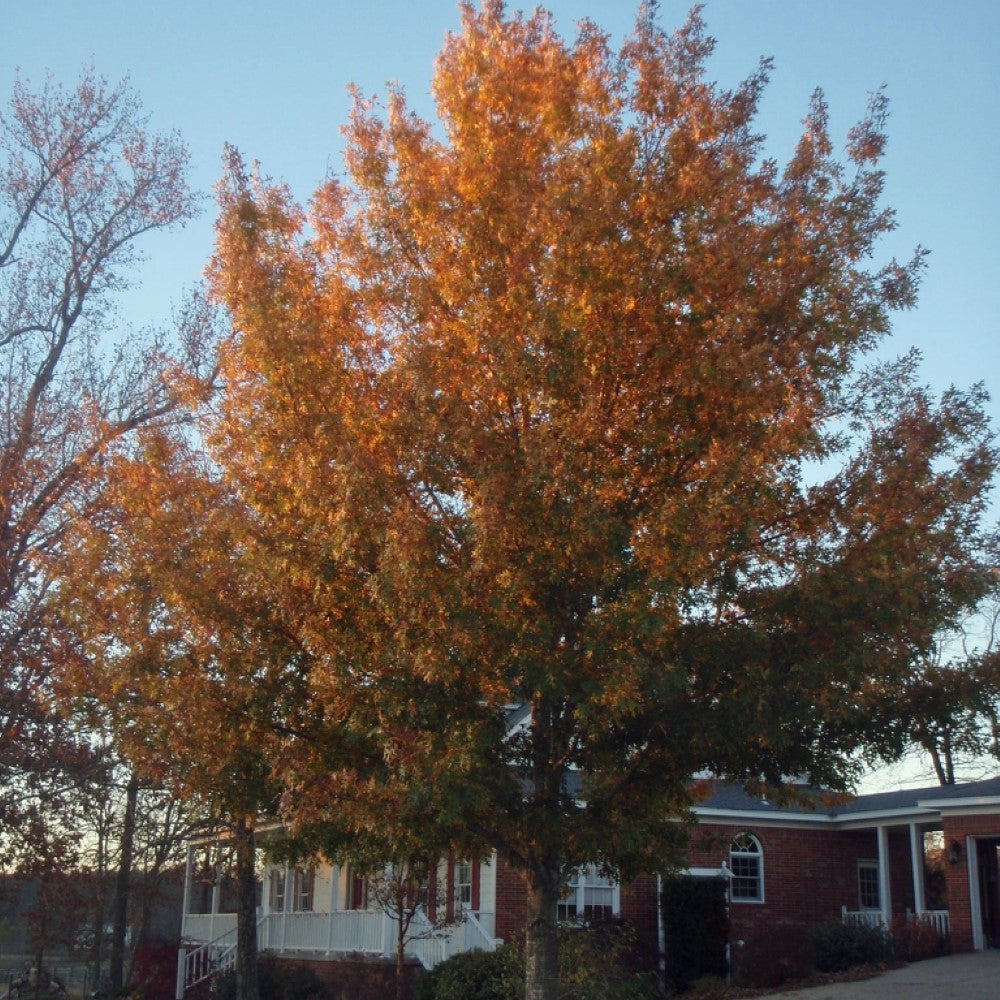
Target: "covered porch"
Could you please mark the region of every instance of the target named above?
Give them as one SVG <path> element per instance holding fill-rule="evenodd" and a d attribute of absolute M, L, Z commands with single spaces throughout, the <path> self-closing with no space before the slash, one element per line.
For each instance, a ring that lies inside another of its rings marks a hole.
<path fill-rule="evenodd" d="M 257 903 L 257 942 L 259 951 L 291 958 L 330 960 L 361 956 L 371 959 L 392 959 L 397 951 L 398 917 L 391 907 L 380 906 L 375 894 L 368 891 L 368 881 L 347 866 L 323 863 L 304 868 L 261 861 Z M 182 998 L 186 990 L 235 964 L 236 924 L 234 884 L 224 842 L 212 841 L 190 845 L 186 867 L 181 948 L 178 955 L 177 998 Z M 494 936 L 495 913 L 478 908 L 479 898 L 493 899 L 488 881 L 495 876 L 492 864 L 475 865 L 475 877 L 463 874 L 470 866 L 442 864 L 442 888 L 429 905 L 414 903 L 405 938 L 405 954 L 428 970 L 455 953 L 476 949 L 492 951 L 502 942 Z"/>
<path fill-rule="evenodd" d="M 837 811 L 836 821 L 841 829 L 874 828 L 878 851 L 878 907 L 844 912 L 844 920 L 874 922 L 890 929 L 894 915 L 928 922 L 950 941 L 952 951 L 978 951 L 1000 947 L 1000 777 L 982 781 L 862 796 L 851 805 Z M 928 900 L 929 889 L 925 876 L 929 833 L 934 834 L 934 858 L 941 883 L 939 894 L 944 900 Z M 903 838 L 910 844 L 908 852 L 899 850 Z"/>
<path fill-rule="evenodd" d="M 943 884 L 927 885 L 943 861 L 942 835 L 939 821 L 889 818 L 873 825 L 867 820 L 843 823 L 842 829 L 864 831 L 872 833 L 875 849 L 873 858 L 857 860 L 858 907 L 841 906 L 841 918 L 843 923 L 879 927 L 890 932 L 902 922 L 922 923 L 935 931 L 941 940 L 950 938 L 950 917 Z"/>

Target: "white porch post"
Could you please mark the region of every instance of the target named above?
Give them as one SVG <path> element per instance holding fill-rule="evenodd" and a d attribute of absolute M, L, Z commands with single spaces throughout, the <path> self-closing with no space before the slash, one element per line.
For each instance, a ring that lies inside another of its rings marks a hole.
<path fill-rule="evenodd" d="M 383 945 L 382 954 L 384 958 L 391 958 L 395 953 L 395 920 L 390 912 L 388 908 L 382 910 L 383 920 Z"/>
<path fill-rule="evenodd" d="M 923 837 L 916 823 L 911 823 L 909 827 L 911 863 L 911 872 L 913 881 L 914 897 L 914 908 L 915 912 L 918 916 L 926 910 L 926 905 L 924 879 Z"/>
<path fill-rule="evenodd" d="M 186 950 L 182 947 L 178 951 L 177 974 L 175 989 L 175 1000 L 184 1000 L 184 996 L 186 985 Z"/>
<path fill-rule="evenodd" d="M 889 861 L 888 827 L 880 824 L 876 829 L 877 836 L 878 858 L 879 893 L 881 916 L 883 924 L 887 930 L 890 925 L 892 912 Z"/>
<path fill-rule="evenodd" d="M 285 951 L 287 940 L 287 932 L 288 914 L 293 905 L 294 879 L 294 869 L 287 865 L 284 868 L 284 879 L 285 885 L 283 911 L 281 918 L 281 949 Z"/>
<path fill-rule="evenodd" d="M 333 952 L 334 936 L 334 912 L 339 909 L 338 904 L 338 894 L 340 879 L 340 864 L 331 864 L 330 873 L 330 893 L 328 913 L 327 954 Z"/>
<path fill-rule="evenodd" d="M 187 918 L 190 910 L 194 863 L 194 854 L 195 848 L 190 843 L 187 847 L 183 893 L 182 920 L 181 936 L 183 939 L 186 935 Z"/>
<path fill-rule="evenodd" d="M 221 894 L 221 885 L 222 871 L 221 856 L 217 847 L 217 860 L 214 866 L 213 873 L 213 878 L 209 935 L 209 940 L 214 941 L 216 937 L 216 918 L 220 908 Z"/>
<path fill-rule="evenodd" d="M 971 926 L 973 951 L 985 951 L 986 944 L 982 919 L 977 851 L 977 842 L 973 836 L 967 836 L 965 840 L 965 857 L 969 886 Z"/>

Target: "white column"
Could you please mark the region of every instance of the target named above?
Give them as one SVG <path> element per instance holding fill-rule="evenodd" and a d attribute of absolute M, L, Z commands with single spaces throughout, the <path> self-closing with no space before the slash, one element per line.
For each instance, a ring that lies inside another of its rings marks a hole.
<path fill-rule="evenodd" d="M 186 972 L 186 951 L 182 946 L 178 952 L 177 972 L 176 976 L 175 995 L 175 1000 L 184 1000 Z"/>
<path fill-rule="evenodd" d="M 338 899 L 341 869 L 340 865 L 331 863 L 330 872 L 330 889 L 327 942 L 327 954 L 333 952 L 335 911 L 339 910 Z"/>
<path fill-rule="evenodd" d="M 876 828 L 877 835 L 880 908 L 883 924 L 887 930 L 890 926 L 892 910 L 890 881 L 888 835 L 888 827 L 881 825 Z"/>
<path fill-rule="evenodd" d="M 396 922 L 388 908 L 382 910 L 383 928 L 383 945 L 382 954 L 384 958 L 390 958 L 395 955 L 396 927 Z"/>
<path fill-rule="evenodd" d="M 986 947 L 986 943 L 982 919 L 982 904 L 980 896 L 980 889 L 977 842 L 973 836 L 967 836 L 965 840 L 965 857 L 969 886 L 971 927 L 973 946 L 974 951 L 983 951 Z"/>
<path fill-rule="evenodd" d="M 914 909 L 917 916 L 926 910 L 924 876 L 923 837 L 916 823 L 911 823 L 909 828 L 910 840 L 911 869 L 914 893 Z"/>
<path fill-rule="evenodd" d="M 221 882 L 222 874 L 221 849 L 217 844 L 216 853 L 216 862 L 213 868 L 213 878 L 209 935 L 209 941 L 214 941 L 216 937 L 216 917 L 219 911 L 221 896 Z"/>
<path fill-rule="evenodd" d="M 187 917 L 190 910 L 194 863 L 194 856 L 195 850 L 194 845 L 189 844 L 187 848 L 186 855 L 185 875 L 183 893 L 182 921 L 181 936 L 182 938 L 186 936 Z"/>
<path fill-rule="evenodd" d="M 290 866 L 286 865 L 284 871 L 284 877 L 285 885 L 283 910 L 281 920 L 281 947 L 283 951 L 286 947 L 287 943 L 287 932 L 288 914 L 293 908 L 294 878 L 294 869 Z"/>

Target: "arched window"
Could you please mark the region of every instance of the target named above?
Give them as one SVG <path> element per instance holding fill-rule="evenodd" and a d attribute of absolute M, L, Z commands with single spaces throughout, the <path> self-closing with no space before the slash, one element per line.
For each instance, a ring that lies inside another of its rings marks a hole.
<path fill-rule="evenodd" d="M 729 858 L 731 875 L 730 884 L 730 895 L 733 902 L 764 902 L 762 852 L 760 842 L 749 833 L 739 833 L 734 837 L 730 847 Z"/>

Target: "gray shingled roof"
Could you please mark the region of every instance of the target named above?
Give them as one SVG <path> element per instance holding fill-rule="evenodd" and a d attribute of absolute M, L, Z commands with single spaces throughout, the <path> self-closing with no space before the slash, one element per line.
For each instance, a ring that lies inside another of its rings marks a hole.
<path fill-rule="evenodd" d="M 953 786 L 930 786 L 858 795 L 845 800 L 812 788 L 799 788 L 816 806 L 811 809 L 805 804 L 790 803 L 778 805 L 768 800 L 750 796 L 741 786 L 719 784 L 713 793 L 696 808 L 696 812 L 703 810 L 742 812 L 765 814 L 827 815 L 832 819 L 844 818 L 871 813 L 907 811 L 920 811 L 920 803 L 930 803 L 969 799 L 1000 798 L 1000 777 L 981 781 L 964 783 Z"/>

